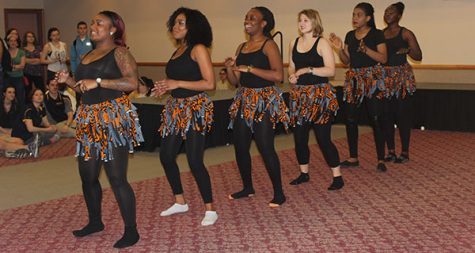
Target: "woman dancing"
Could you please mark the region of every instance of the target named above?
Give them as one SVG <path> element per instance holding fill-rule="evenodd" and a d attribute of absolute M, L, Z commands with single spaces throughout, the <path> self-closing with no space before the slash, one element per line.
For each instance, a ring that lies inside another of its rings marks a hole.
<path fill-rule="evenodd" d="M 244 23 L 245 31 L 249 37 L 247 41 L 239 45 L 236 52 L 236 56 L 226 58 L 225 64 L 230 82 L 235 86 L 241 84 L 229 110 L 231 119 L 230 126 L 233 130 L 235 154 L 243 184 L 243 190 L 227 196 L 231 199 L 236 199 L 253 196 L 255 192 L 252 181 L 251 170 L 251 158 L 249 149 L 253 136 L 263 159 L 265 166 L 273 185 L 274 197 L 269 203 L 269 207 L 277 207 L 287 201 L 282 188 L 280 162 L 274 147 L 274 130 L 276 123 L 282 122 L 287 129 L 289 118 L 287 113 L 288 109 L 284 102 L 279 89 L 275 86 L 275 82 L 280 82 L 283 78 L 283 65 L 277 45 L 271 38 L 271 32 L 275 24 L 273 13 L 265 7 L 254 7 L 247 12 Z"/>
<path fill-rule="evenodd" d="M 205 145 L 205 133 L 210 130 L 213 119 L 213 105 L 210 98 L 204 91 L 215 90 L 215 80 L 210 55 L 208 50 L 212 43 L 212 29 L 207 19 L 200 11 L 182 7 L 174 11 L 167 23 L 168 30 L 176 41 L 177 49 L 173 54 L 166 67 L 167 79 L 156 82 L 153 92 L 157 97 L 167 91 L 171 91 L 171 96 L 168 100 L 162 114 L 162 124 L 159 130 L 162 138 L 160 149 L 160 159 L 175 197 L 175 203 L 165 211 L 161 212 L 160 216 L 168 216 L 173 214 L 186 212 L 189 208 L 184 196 L 178 167 L 176 159 L 183 141 L 185 143 L 187 159 L 205 205 L 206 210 L 205 215 L 201 222 L 203 226 L 213 225 L 218 217 L 213 205 L 211 183 L 209 175 L 203 161 Z"/>
<path fill-rule="evenodd" d="M 113 11 L 102 11 L 93 18 L 91 28 L 91 38 L 96 44 L 96 48 L 86 55 L 78 66 L 74 76 L 76 80 L 69 76 L 68 72 L 63 71 L 58 74 L 58 82 L 66 84 L 82 94 L 82 102 L 77 111 L 76 123 L 77 151 L 79 171 L 81 177 L 83 192 L 89 216 L 89 222 L 83 229 L 72 231 L 76 237 L 81 237 L 104 230 L 104 225 L 101 218 L 101 210 L 102 190 L 98 179 L 100 170 L 103 165 L 115 196 L 125 225 L 125 231 L 122 237 L 114 244 L 114 248 L 122 248 L 134 245 L 139 240 L 139 236 L 136 225 L 136 204 L 134 192 L 127 180 L 128 153 L 133 151 L 133 147 L 139 144 L 143 139 L 135 108 L 130 102 L 126 93 L 137 88 L 137 67 L 134 58 L 126 48 L 124 39 L 125 25 L 121 17 Z"/>
<path fill-rule="evenodd" d="M 291 124 L 293 128 L 296 154 L 301 173 L 299 177 L 290 182 L 291 185 L 297 185 L 309 181 L 308 169 L 309 165 L 309 152 L 308 141 L 311 127 L 315 132 L 319 146 L 327 163 L 331 168 L 333 175 L 333 182 L 327 190 L 335 190 L 340 189 L 345 185 L 340 170 L 340 164 L 338 151 L 331 140 L 331 124 L 338 107 L 336 94 L 328 79 L 335 74 L 335 62 L 332 48 L 326 39 L 322 37 L 323 27 L 318 11 L 311 9 L 305 9 L 298 14 L 298 25 L 300 36 L 291 42 L 289 48 L 289 81 L 292 85 L 289 104 Z"/>
<path fill-rule="evenodd" d="M 384 135 L 382 130 L 383 124 L 384 97 L 387 95 L 384 83 L 384 70 L 380 63 L 384 64 L 387 60 L 386 46 L 383 32 L 377 29 L 374 20 L 374 10 L 372 4 L 363 2 L 356 5 L 353 11 L 352 22 L 354 29 L 346 34 L 344 45 L 341 39 L 332 33 L 330 36 L 330 41 L 338 53 L 340 60 L 345 64 L 349 64 L 350 68 L 346 73 L 344 89 L 344 106 L 346 110 L 346 129 L 350 155 L 350 158 L 340 164 L 343 167 L 359 167 L 358 152 L 358 116 L 362 105 L 366 106 L 368 112 L 371 125 L 372 125 L 378 160 L 377 170 L 385 172 L 387 169 L 384 163 Z"/>
<path fill-rule="evenodd" d="M 422 61 L 422 53 L 414 33 L 406 28 L 399 25 L 405 7 L 402 2 L 398 2 L 391 5 L 385 10 L 384 19 L 388 26 L 384 30 L 388 54 L 388 61 L 385 67 L 386 78 L 385 82 L 390 98 L 389 98 L 387 111 L 385 112 L 387 121 L 385 126 L 386 139 L 388 150 L 388 154 L 384 161 L 393 161 L 396 163 L 404 163 L 409 161 L 409 147 L 412 122 L 411 113 L 413 97 L 416 89 L 414 74 L 411 66 L 407 61 L 407 54 L 414 60 Z M 394 137 L 395 131 L 394 126 L 395 122 L 398 125 L 402 149 L 400 156 L 396 158 Z"/>

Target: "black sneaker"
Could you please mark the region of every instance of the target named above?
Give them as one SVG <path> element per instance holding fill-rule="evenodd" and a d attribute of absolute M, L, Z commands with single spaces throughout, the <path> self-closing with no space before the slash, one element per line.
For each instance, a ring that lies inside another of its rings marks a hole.
<path fill-rule="evenodd" d="M 386 162 L 394 162 L 397 158 L 396 154 L 391 152 L 384 158 L 385 163 Z"/>
<path fill-rule="evenodd" d="M 409 156 L 404 154 L 402 154 L 393 162 L 400 164 L 405 163 L 409 161 Z"/>

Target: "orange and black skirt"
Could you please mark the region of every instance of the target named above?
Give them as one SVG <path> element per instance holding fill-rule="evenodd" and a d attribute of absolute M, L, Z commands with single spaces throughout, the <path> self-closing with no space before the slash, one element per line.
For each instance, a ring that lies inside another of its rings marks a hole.
<path fill-rule="evenodd" d="M 344 88 L 343 100 L 347 103 L 357 104 L 361 104 L 365 96 L 366 97 L 370 98 L 375 96 L 379 99 L 381 99 L 388 96 L 385 85 L 385 77 L 384 68 L 379 64 L 374 66 L 368 67 L 355 68 L 349 69 L 346 73 Z"/>
<path fill-rule="evenodd" d="M 171 134 L 176 135 L 181 135 L 185 140 L 187 132 L 191 129 L 204 134 L 211 129 L 213 118 L 213 104 L 209 96 L 204 92 L 194 96 L 183 98 L 178 98 L 170 97 L 167 102 L 162 112 L 161 117 L 162 123 L 159 130 L 161 136 L 165 137 Z"/>
<path fill-rule="evenodd" d="M 270 118 L 274 128 L 278 122 L 282 122 L 287 131 L 290 120 L 288 114 L 288 109 L 282 96 L 282 93 L 278 87 L 274 86 L 269 86 L 264 88 L 252 88 L 240 87 L 235 95 L 234 100 L 229 109 L 230 119 L 229 129 L 232 129 L 236 116 L 244 119 L 248 127 L 253 131 L 253 124 L 261 121 L 266 113 L 270 113 Z"/>
<path fill-rule="evenodd" d="M 114 159 L 112 149 L 119 146 L 127 146 L 131 154 L 134 147 L 139 145 L 144 141 L 135 107 L 130 101 L 127 95 L 115 99 L 92 105 L 82 104 L 78 107 L 76 119 L 76 133 L 77 143 L 76 156 L 84 157 L 87 162 L 91 157 L 91 152 L 96 152 L 95 157 L 106 162 Z"/>
<path fill-rule="evenodd" d="M 328 123 L 331 117 L 335 115 L 339 107 L 335 91 L 331 84 L 327 83 L 320 83 L 322 84 L 308 85 L 297 85 L 291 89 L 289 101 L 290 121 L 291 126 L 295 126 L 296 124 L 301 125 L 308 122 L 312 122 L 316 124 L 324 124 Z"/>
<path fill-rule="evenodd" d="M 385 83 L 387 90 L 389 96 L 399 98 L 400 96 L 403 100 L 407 95 L 412 96 L 416 90 L 415 79 L 412 67 L 409 63 L 406 63 L 401 65 L 395 66 L 385 66 Z"/>

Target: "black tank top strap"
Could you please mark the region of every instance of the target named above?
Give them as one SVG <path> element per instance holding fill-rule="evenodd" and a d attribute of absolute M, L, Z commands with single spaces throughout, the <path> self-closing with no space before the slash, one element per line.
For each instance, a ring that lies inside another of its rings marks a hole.
<path fill-rule="evenodd" d="M 260 51 L 264 51 L 263 50 L 266 44 L 270 39 L 266 39 L 260 49 Z"/>
<path fill-rule="evenodd" d="M 298 52 L 297 49 L 298 42 L 300 37 L 297 37 L 294 43 L 293 49 L 292 47 L 293 52 Z"/>

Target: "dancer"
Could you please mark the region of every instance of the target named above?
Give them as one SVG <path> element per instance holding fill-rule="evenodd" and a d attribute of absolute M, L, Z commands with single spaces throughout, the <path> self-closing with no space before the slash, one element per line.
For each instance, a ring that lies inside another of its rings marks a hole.
<path fill-rule="evenodd" d="M 292 85 L 289 104 L 290 114 L 290 122 L 293 127 L 296 154 L 301 173 L 299 177 L 290 182 L 291 186 L 307 182 L 310 178 L 308 173 L 309 163 L 309 152 L 308 142 L 310 129 L 313 128 L 322 153 L 333 174 L 333 181 L 327 190 L 339 190 L 345 185 L 340 170 L 340 164 L 338 151 L 331 140 L 331 128 L 332 122 L 338 108 L 338 103 L 334 89 L 328 81 L 328 77 L 335 75 L 335 61 L 332 48 L 328 41 L 322 36 L 323 28 L 318 11 L 311 9 L 305 9 L 298 14 L 298 25 L 300 36 L 291 42 L 289 48 L 289 81 Z"/>
<path fill-rule="evenodd" d="M 212 43 L 212 32 L 211 27 L 207 19 L 200 11 L 181 7 L 174 11 L 167 23 L 168 30 L 175 40 L 177 48 L 166 66 L 167 79 L 156 82 L 153 92 L 156 97 L 170 90 L 172 95 L 168 100 L 162 114 L 162 123 L 159 131 L 162 138 L 160 149 L 160 159 L 175 197 L 175 204 L 160 214 L 162 216 L 167 216 L 188 211 L 189 208 L 183 193 L 179 170 L 176 160 L 180 147 L 184 142 L 189 166 L 197 184 L 206 209 L 205 215 L 201 222 L 203 226 L 212 225 L 217 221 L 218 217 L 213 205 L 211 183 L 209 175 L 203 161 L 205 145 L 205 133 L 210 130 L 213 119 L 213 105 L 209 96 L 204 91 L 215 90 L 215 80 L 209 50 Z"/>
<path fill-rule="evenodd" d="M 125 93 L 137 89 L 137 68 L 135 60 L 125 46 L 125 25 L 122 19 L 117 13 L 110 11 L 102 11 L 93 18 L 91 26 L 91 38 L 96 44 L 96 48 L 88 53 L 80 62 L 74 76 L 76 80 L 69 76 L 68 72 L 63 71 L 58 74 L 58 82 L 67 84 L 78 92 L 82 92 L 82 102 L 77 110 L 76 123 L 77 151 L 79 171 L 81 177 L 83 192 L 89 216 L 89 223 L 82 229 L 73 231 L 74 236 L 81 237 L 104 230 L 104 225 L 101 218 L 101 210 L 102 190 L 98 179 L 100 171 L 103 164 L 115 196 L 125 225 L 125 231 L 122 237 L 114 244 L 114 248 L 122 248 L 134 245 L 139 240 L 139 236 L 136 225 L 136 204 L 134 192 L 127 180 L 128 154 L 133 152 L 133 147 L 139 144 L 143 139 L 135 108 L 131 103 Z"/>
<path fill-rule="evenodd" d="M 235 86 L 241 84 L 229 110 L 231 119 L 230 126 L 233 130 L 235 154 L 243 184 L 243 189 L 228 196 L 230 200 L 253 196 L 255 192 L 252 181 L 250 147 L 253 136 L 263 159 L 265 166 L 273 185 L 274 197 L 269 203 L 269 207 L 277 207 L 283 204 L 286 200 L 282 187 L 280 163 L 274 145 L 274 130 L 276 123 L 282 122 L 287 130 L 289 121 L 288 110 L 285 104 L 280 90 L 275 86 L 275 82 L 281 82 L 283 78 L 283 65 L 277 45 L 270 37 L 275 24 L 273 13 L 267 7 L 254 7 L 247 12 L 244 23 L 245 31 L 249 37 L 247 41 L 239 45 L 236 51 L 236 56 L 225 58 L 225 64 L 230 82 Z"/>
<path fill-rule="evenodd" d="M 355 167 L 359 166 L 358 153 L 358 116 L 362 105 L 367 108 L 371 125 L 372 125 L 378 160 L 377 170 L 384 172 L 387 169 L 384 163 L 384 135 L 382 130 L 383 122 L 384 97 L 387 96 L 384 81 L 384 69 L 380 64 L 386 63 L 387 59 L 386 47 L 383 32 L 377 29 L 374 20 L 374 10 L 372 5 L 368 3 L 363 2 L 356 5 L 353 12 L 352 22 L 354 29 L 346 34 L 344 45 L 342 40 L 333 33 L 330 36 L 330 42 L 337 51 L 341 61 L 345 64 L 349 64 L 351 69 L 346 72 L 344 91 L 344 107 L 346 110 L 346 129 L 350 155 L 350 158 L 340 164 L 343 167 Z"/>
<path fill-rule="evenodd" d="M 414 33 L 406 28 L 399 25 L 405 6 L 402 2 L 398 2 L 391 5 L 385 10 L 384 19 L 387 25 L 384 31 L 388 53 L 388 61 L 385 68 L 386 77 L 385 82 L 390 97 L 387 104 L 385 131 L 388 150 L 388 154 L 384 161 L 399 163 L 404 163 L 409 161 L 409 153 L 410 133 L 412 125 L 411 111 L 412 107 L 413 96 L 416 90 L 414 74 L 411 66 L 407 61 L 407 54 L 414 60 L 422 61 L 422 53 Z M 401 141 L 402 150 L 400 156 L 396 158 L 394 134 L 395 132 L 394 125 L 397 122 Z"/>

